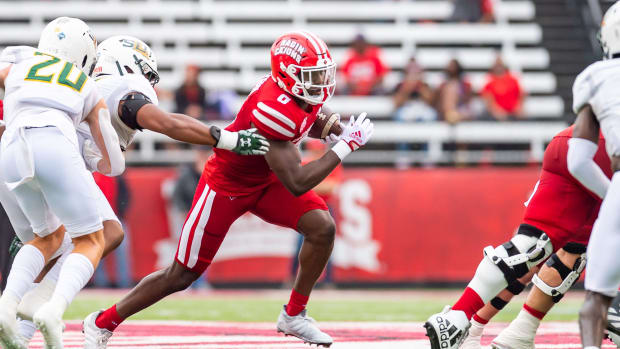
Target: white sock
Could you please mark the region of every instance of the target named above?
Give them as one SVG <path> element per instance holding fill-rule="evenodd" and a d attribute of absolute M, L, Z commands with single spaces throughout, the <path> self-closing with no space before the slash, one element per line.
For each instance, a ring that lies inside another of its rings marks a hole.
<path fill-rule="evenodd" d="M 534 337 L 540 324 L 541 320 L 532 315 L 524 309 L 521 309 L 520 313 L 518 314 L 517 318 L 510 323 L 509 327 L 512 327 L 519 331 L 517 332 L 522 334 L 532 338 Z"/>
<path fill-rule="evenodd" d="M 7 284 L 4 293 L 0 299 L 0 309 L 6 309 L 10 311 L 15 312 L 21 299 L 32 287 L 34 281 L 45 265 L 45 260 L 43 254 L 35 247 L 31 245 L 24 245 L 17 254 L 14 260 L 11 270 L 7 279 Z"/>
<path fill-rule="evenodd" d="M 471 326 L 469 330 L 469 335 L 475 337 L 479 337 L 482 335 L 485 325 L 480 323 L 473 319 L 470 320 Z"/>
<path fill-rule="evenodd" d="M 90 260 L 85 256 L 79 253 L 71 253 L 66 259 L 63 264 L 54 293 L 50 299 L 50 303 L 57 305 L 63 314 L 67 307 L 71 303 L 76 294 L 83 288 L 90 279 L 94 272 L 94 268 Z"/>
<path fill-rule="evenodd" d="M 67 258 L 71 253 L 73 249 L 74 248 L 70 248 L 65 251 L 58 259 L 56 263 L 49 271 L 46 275 L 45 274 L 44 280 L 48 280 L 54 282 L 55 284 L 58 280 L 62 266 L 66 260 Z"/>
<path fill-rule="evenodd" d="M 36 328 L 33 322 L 28 320 L 18 319 L 18 333 L 22 336 L 28 340 L 31 340 L 35 334 Z"/>
<path fill-rule="evenodd" d="M 488 258 L 484 257 L 480 263 L 473 278 L 467 286 L 472 289 L 477 293 L 485 304 L 499 294 L 502 290 L 506 288 L 508 284 L 502 272 Z"/>

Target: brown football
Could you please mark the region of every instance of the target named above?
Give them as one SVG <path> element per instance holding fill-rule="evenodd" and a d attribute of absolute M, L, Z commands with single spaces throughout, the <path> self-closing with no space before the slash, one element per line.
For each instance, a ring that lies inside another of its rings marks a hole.
<path fill-rule="evenodd" d="M 340 123 L 338 114 L 335 114 L 331 109 L 326 106 L 323 106 L 317 115 L 317 118 L 311 128 L 308 134 L 309 137 L 319 139 L 325 139 L 329 134 L 333 133 L 339 135 L 343 132 L 343 128 Z"/>

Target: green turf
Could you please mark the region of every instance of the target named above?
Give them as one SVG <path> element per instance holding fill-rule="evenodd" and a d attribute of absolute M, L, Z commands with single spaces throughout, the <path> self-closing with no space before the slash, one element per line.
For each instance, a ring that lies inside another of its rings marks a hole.
<path fill-rule="evenodd" d="M 270 322 L 275 321 L 286 297 L 268 297 L 247 295 L 229 296 L 208 295 L 204 297 L 177 297 L 165 300 L 135 315 L 131 319 L 160 320 L 194 320 L 248 322 Z M 445 304 L 454 303 L 455 295 L 441 295 L 424 295 L 409 297 L 399 300 L 400 297 L 380 297 L 372 296 L 367 299 L 363 297 L 320 297 L 311 300 L 308 307 L 311 316 L 320 321 L 423 321 L 431 314 L 441 311 Z M 81 319 L 94 310 L 106 308 L 113 304 L 118 298 L 92 295 L 85 295 L 77 298 L 66 313 L 65 319 Z M 576 321 L 578 310 L 582 302 L 582 297 L 567 297 L 554 308 L 545 319 L 549 321 Z M 511 302 L 496 318 L 497 321 L 510 321 L 518 314 L 523 302 L 523 296 Z"/>

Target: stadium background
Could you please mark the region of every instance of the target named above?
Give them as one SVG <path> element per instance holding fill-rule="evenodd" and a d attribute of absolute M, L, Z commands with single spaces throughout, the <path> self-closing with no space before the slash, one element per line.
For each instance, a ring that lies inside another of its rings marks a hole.
<path fill-rule="evenodd" d="M 577 73 L 600 55 L 595 31 L 610 0 L 438 0 L 404 1 L 237 0 L 51 1 L 0 1 L 0 49 L 10 45 L 35 45 L 44 23 L 58 16 L 76 16 L 89 23 L 99 42 L 115 34 L 129 34 L 148 42 L 157 57 L 161 81 L 156 87 L 164 109 L 184 112 L 208 122 L 226 126 L 257 80 L 269 71 L 269 45 L 280 33 L 303 27 L 325 39 L 343 72 L 352 42 L 363 38 L 380 51 L 382 82 L 370 91 L 354 91 L 346 82 L 370 74 L 374 67 L 360 63 L 338 79 L 338 92 L 329 105 L 345 117 L 365 110 L 376 123 L 376 132 L 368 147 L 346 159 L 337 191 L 330 202 L 339 227 L 329 280 L 337 286 L 448 285 L 468 281 L 486 245 L 502 243 L 517 227 L 526 201 L 536 181 L 544 148 L 552 136 L 571 122 L 571 84 Z M 128 236 L 121 249 L 105 262 L 94 279 L 95 286 L 127 286 L 172 260 L 183 216 L 182 191 L 191 191 L 195 169 L 209 151 L 178 144 L 158 134 L 142 132 L 127 155 L 129 167 L 121 181 L 98 178 L 123 218 Z M 214 287 L 277 286 L 289 282 L 297 241 L 297 233 L 269 225 L 248 214 L 234 225 L 208 274 L 208 283 Z M 498 66 L 498 56 L 519 83 L 523 95 L 522 106 L 498 116 L 491 113 L 485 100 L 490 71 Z M 462 65 L 465 74 L 457 80 L 456 107 L 449 110 L 450 80 L 444 72 L 454 58 Z M 206 94 L 185 81 L 196 75 Z M 464 96 L 471 87 L 471 102 Z"/>

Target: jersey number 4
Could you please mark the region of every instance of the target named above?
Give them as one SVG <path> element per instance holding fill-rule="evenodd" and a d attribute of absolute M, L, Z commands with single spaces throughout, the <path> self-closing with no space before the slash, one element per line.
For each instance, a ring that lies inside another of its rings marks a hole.
<path fill-rule="evenodd" d="M 86 75 L 81 70 L 75 79 L 75 81 L 71 81 L 69 77 L 75 66 L 71 63 L 67 62 L 66 61 L 61 71 L 59 72 L 58 67 L 54 67 L 55 71 L 48 70 L 46 75 L 39 70 L 45 70 L 55 65 L 60 62 L 59 58 L 36 51 L 35 55 L 42 56 L 48 56 L 50 59 L 41 62 L 32 66 L 27 75 L 25 80 L 49 83 L 53 81 L 55 76 L 59 73 L 57 80 L 56 79 L 57 84 L 65 86 L 80 92 L 82 89 L 87 79 Z"/>

